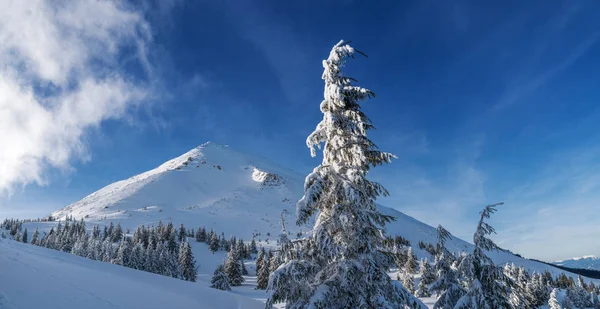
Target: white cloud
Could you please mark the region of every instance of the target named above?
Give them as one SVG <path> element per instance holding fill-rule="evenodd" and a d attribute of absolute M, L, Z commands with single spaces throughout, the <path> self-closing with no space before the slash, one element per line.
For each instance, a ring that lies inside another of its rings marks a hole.
<path fill-rule="evenodd" d="M 72 159 L 85 159 L 87 155 L 83 138 L 87 130 L 99 126 L 104 120 L 124 118 L 129 111 L 149 95 L 144 87 L 119 67 L 126 52 L 133 51 L 138 66 L 147 72 L 151 72 L 146 55 L 146 49 L 151 40 L 150 28 L 140 13 L 128 9 L 115 1 L 80 0 L 76 1 L 12 0 L 0 0 L 0 86 L 0 194 L 10 193 L 16 186 L 32 183 L 45 184 L 45 172 L 50 168 L 68 168 Z"/>

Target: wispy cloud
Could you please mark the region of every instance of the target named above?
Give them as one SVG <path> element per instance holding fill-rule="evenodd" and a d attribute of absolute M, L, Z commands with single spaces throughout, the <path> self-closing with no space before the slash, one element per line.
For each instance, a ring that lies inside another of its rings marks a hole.
<path fill-rule="evenodd" d="M 44 172 L 49 168 L 69 168 L 72 159 L 85 159 L 87 155 L 84 138 L 89 129 L 98 127 L 104 120 L 123 118 L 149 95 L 148 90 L 120 68 L 120 63 L 124 49 L 133 50 L 137 65 L 144 71 L 151 72 L 151 67 L 148 61 L 147 50 L 152 40 L 150 28 L 141 13 L 130 10 L 117 2 L 85 0 L 77 1 L 33 1 L 3 0 L 0 12 L 0 115 L 0 194 L 10 193 L 16 186 L 32 183 L 45 184 Z"/>
<path fill-rule="evenodd" d="M 527 77 L 527 81 L 523 81 L 524 78 L 517 78 L 520 83 L 516 84 L 509 89 L 499 101 L 499 102 L 492 107 L 493 112 L 510 106 L 525 96 L 528 95 L 537 90 L 549 82 L 560 73 L 572 65 L 587 52 L 590 47 L 597 43 L 600 38 L 600 31 L 593 34 L 574 48 L 567 57 L 555 65 L 536 75 Z"/>

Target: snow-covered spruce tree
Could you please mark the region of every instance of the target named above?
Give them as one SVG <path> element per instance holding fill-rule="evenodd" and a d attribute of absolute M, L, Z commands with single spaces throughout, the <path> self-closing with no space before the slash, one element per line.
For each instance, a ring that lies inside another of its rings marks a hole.
<path fill-rule="evenodd" d="M 191 248 L 190 244 L 186 241 L 181 243 L 179 250 L 179 262 L 181 269 L 183 279 L 188 281 L 195 282 L 197 277 L 197 272 L 194 259 Z"/>
<path fill-rule="evenodd" d="M 384 226 L 394 218 L 380 213 L 376 207 L 375 200 L 378 196 L 389 194 L 380 184 L 367 180 L 366 176 L 370 168 L 390 162 L 394 155 L 380 151 L 367 137 L 367 131 L 374 127 L 360 108 L 359 101 L 375 96 L 370 90 L 352 84 L 353 79 L 342 74 L 341 70 L 347 57 L 352 57 L 356 51 L 342 40 L 333 47 L 327 60 L 323 60 L 325 86 L 324 97 L 320 107 L 324 117 L 307 140 L 312 156 L 316 155 L 315 146 L 320 147 L 324 143 L 323 162 L 306 177 L 304 195 L 297 205 L 297 225 L 303 225 L 317 213 L 317 218 L 310 238 L 304 239 L 302 247 L 310 250 L 296 249 L 296 253 L 287 255 L 284 263 L 270 276 L 269 289 L 272 293 L 267 302 L 267 308 L 274 303 L 286 302 L 286 308 L 404 308 L 409 305 L 419 308 L 426 308 L 422 303 L 408 292 L 399 282 L 391 280 L 386 272 L 387 252 L 383 252 Z"/>
<path fill-rule="evenodd" d="M 216 269 L 213 276 L 211 280 L 211 287 L 216 289 L 228 291 L 231 290 L 229 283 L 229 279 L 226 273 L 223 265 L 219 265 Z"/>
<path fill-rule="evenodd" d="M 179 242 L 183 242 L 187 239 L 186 230 L 183 224 L 180 224 L 180 227 L 178 235 L 178 240 Z"/>
<path fill-rule="evenodd" d="M 120 223 L 117 223 L 116 227 L 114 229 L 111 237 L 113 243 L 119 242 L 122 239 L 123 235 L 123 231 L 121 226 Z"/>
<path fill-rule="evenodd" d="M 570 299 L 575 307 L 580 308 L 586 308 L 591 307 L 592 303 L 591 302 L 591 298 L 589 292 L 586 290 L 587 286 L 580 275 L 578 275 L 575 288 L 567 290 L 566 298 Z"/>
<path fill-rule="evenodd" d="M 24 243 L 28 243 L 28 232 L 27 228 L 25 228 L 22 236 L 22 242 Z"/>
<path fill-rule="evenodd" d="M 541 274 L 537 273 L 534 273 L 526 284 L 525 291 L 527 302 L 527 306 L 530 308 L 538 308 L 543 305 L 548 301 L 549 295 L 547 287 L 543 283 Z"/>
<path fill-rule="evenodd" d="M 498 203 L 486 206 L 482 212 L 473 240 L 474 244 L 473 252 L 465 257 L 461 262 L 459 268 L 464 277 L 467 278 L 468 286 L 468 291 L 456 304 L 455 309 L 482 309 L 511 308 L 508 299 L 508 291 L 503 284 L 504 281 L 502 269 L 496 267 L 491 259 L 486 255 L 485 251 L 498 250 L 499 248 L 493 241 L 485 236 L 496 232 L 494 228 L 485 221 L 496 211 L 496 207 L 504 203 Z"/>
<path fill-rule="evenodd" d="M 32 236 L 31 242 L 30 243 L 34 245 L 38 245 L 39 232 L 37 227 L 36 227 Z"/>
<path fill-rule="evenodd" d="M 261 247 L 259 251 L 258 249 L 255 269 L 256 271 L 257 276 L 258 274 L 266 255 L 266 253 L 263 247 Z"/>
<path fill-rule="evenodd" d="M 219 239 L 216 233 L 211 233 L 211 236 L 209 242 L 209 247 L 210 251 L 214 254 L 215 252 L 219 250 L 220 244 Z"/>
<path fill-rule="evenodd" d="M 438 240 L 436 248 L 436 254 L 434 268 L 437 278 L 430 286 L 430 292 L 439 295 L 434 305 L 433 309 L 453 309 L 458 300 L 466 293 L 458 281 L 456 269 L 452 267 L 454 260 L 454 256 L 445 248 L 445 242 L 447 239 L 451 239 L 451 235 L 446 229 L 439 225 L 437 229 L 437 236 Z"/>
<path fill-rule="evenodd" d="M 240 286 L 244 280 L 239 262 L 239 260 L 235 258 L 236 255 L 234 247 L 228 252 L 228 258 L 225 264 L 225 271 L 229 280 L 229 284 L 232 286 Z"/>
<path fill-rule="evenodd" d="M 549 309 L 562 309 L 562 307 L 558 299 L 559 289 L 555 288 L 551 291 L 549 302 L 548 300 Z"/>
<path fill-rule="evenodd" d="M 402 284 L 406 290 L 413 294 L 415 293 L 414 278 L 413 274 L 409 272 L 405 271 L 404 271 L 402 275 Z"/>
<path fill-rule="evenodd" d="M 508 300 L 512 308 L 519 309 L 527 308 L 532 307 L 529 305 L 532 298 L 533 297 L 528 295 L 527 290 L 527 285 L 530 280 L 530 276 L 523 267 L 515 267 L 512 264 L 512 267 L 508 272 L 503 270 L 504 278 L 504 284 L 511 289 L 510 290 Z"/>
<path fill-rule="evenodd" d="M 258 251 L 255 239 L 256 238 L 252 237 L 251 242 L 249 248 L 250 254 L 257 254 L 258 252 Z"/>
<path fill-rule="evenodd" d="M 257 260 L 257 289 L 261 290 L 265 290 L 267 288 L 270 274 L 269 269 L 268 256 L 264 253 L 264 249 L 260 248 L 262 249 L 259 252 L 259 256 Z"/>
<path fill-rule="evenodd" d="M 199 226 L 195 234 L 195 238 L 197 242 L 203 242 L 205 241 L 206 233 L 204 229 L 205 228 L 200 228 Z"/>
<path fill-rule="evenodd" d="M 119 265 L 127 267 L 131 267 L 131 257 L 133 250 L 133 245 L 130 238 L 126 237 L 122 239 L 115 258 L 112 263 Z"/>
<path fill-rule="evenodd" d="M 420 264 L 420 274 L 421 276 L 416 294 L 416 296 L 421 297 L 430 297 L 431 295 L 429 289 L 429 285 L 433 283 L 436 279 L 435 273 L 426 259 L 421 259 Z"/>
<path fill-rule="evenodd" d="M 404 265 L 404 269 L 406 273 L 415 274 L 417 271 L 417 265 L 418 267 L 417 259 L 412 250 L 412 247 L 409 247 L 406 261 Z"/>

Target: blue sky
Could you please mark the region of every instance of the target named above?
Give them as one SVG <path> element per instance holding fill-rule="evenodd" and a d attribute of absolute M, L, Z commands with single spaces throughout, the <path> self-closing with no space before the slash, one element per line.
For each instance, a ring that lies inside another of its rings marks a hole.
<path fill-rule="evenodd" d="M 593 1 L 442 1 L 361 2 L 357 1 L 140 1 L 104 10 L 114 21 L 107 29 L 133 29 L 116 36 L 111 31 L 71 43 L 82 44 L 83 61 L 63 64 L 65 80 L 76 83 L 86 78 L 99 82 L 114 77 L 123 102 L 120 113 L 110 113 L 108 102 L 99 117 L 75 126 L 80 131 L 74 136 L 56 133 L 66 150 L 27 148 L 12 158 L 32 160 L 36 169 L 32 176 L 6 178 L 0 203 L 0 214 L 38 216 L 77 200 L 107 184 L 143 172 L 208 140 L 262 156 L 306 174 L 319 161 L 310 157 L 304 140 L 321 118 L 318 106 L 322 98 L 321 62 L 339 39 L 352 40 L 354 47 L 368 54 L 368 58 L 358 57 L 347 65 L 347 72 L 378 95 L 363 106 L 377 128 L 370 136 L 380 147 L 400 157 L 393 164 L 373 170 L 372 178 L 383 183 L 393 195 L 380 201 L 434 226 L 441 223 L 458 236 L 470 241 L 480 208 L 489 203 L 506 202 L 492 219 L 499 245 L 529 257 L 551 260 L 600 253 L 600 246 L 595 239 L 600 232 L 600 223 L 595 214 L 600 196 L 600 121 L 598 75 L 600 64 L 600 4 Z M 46 100 L 55 94 L 47 81 L 60 84 L 62 75 L 43 69 L 18 76 L 28 80 L 41 107 L 51 109 Z M 61 17 L 48 1 L 41 1 L 47 9 L 41 12 L 63 30 L 85 9 L 73 10 L 73 15 Z M 101 46 L 83 44 L 101 39 L 119 45 L 118 51 L 105 56 Z M 42 64 L 53 59 L 29 53 L 22 42 L 14 42 L 15 49 Z M 13 64 L 14 54 L 0 52 L 0 60 Z M 13 140 L 22 141 L 31 135 L 25 134 Z M 21 165 L 16 171 L 31 170 Z M 57 35 L 56 40 L 72 39 Z"/>

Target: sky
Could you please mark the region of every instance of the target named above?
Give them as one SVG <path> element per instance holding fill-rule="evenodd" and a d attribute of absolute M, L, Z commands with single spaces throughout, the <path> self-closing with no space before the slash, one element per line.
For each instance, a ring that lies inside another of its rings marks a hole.
<path fill-rule="evenodd" d="M 352 40 L 352 46 L 368 55 L 349 61 L 345 69 L 364 86 L 374 91 L 378 96 L 362 105 L 377 129 L 369 135 L 380 148 L 399 156 L 392 164 L 372 170 L 371 178 L 385 185 L 392 195 L 379 201 L 433 226 L 441 224 L 462 239 L 471 240 L 480 211 L 487 204 L 504 202 L 490 221 L 499 233 L 493 237 L 499 245 L 523 256 L 552 261 L 576 256 L 600 255 L 598 204 L 600 200 L 600 121 L 598 75 L 600 64 L 600 3 L 593 1 L 369 1 L 207 1 L 167 0 L 101 1 L 0 0 L 0 125 L 0 217 L 37 217 L 73 202 L 106 185 L 150 169 L 209 140 L 264 157 L 305 174 L 320 162 L 311 156 L 304 142 L 321 118 L 319 107 L 323 95 L 322 64 L 332 46 L 340 40 Z"/>

